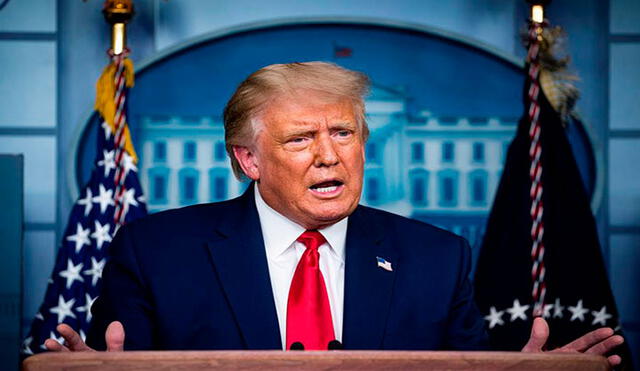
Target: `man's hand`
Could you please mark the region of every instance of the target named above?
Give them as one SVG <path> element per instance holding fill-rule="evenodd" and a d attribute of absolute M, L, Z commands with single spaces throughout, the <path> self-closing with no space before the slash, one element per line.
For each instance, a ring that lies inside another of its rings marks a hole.
<path fill-rule="evenodd" d="M 601 355 L 605 355 L 614 348 L 620 345 L 624 342 L 624 338 L 619 335 L 614 335 L 613 329 L 609 328 L 600 328 L 586 334 L 564 346 L 553 350 L 550 352 L 569 353 L 585 353 Z M 539 317 L 534 319 L 530 338 L 526 345 L 523 347 L 522 352 L 544 352 L 543 348 L 549 336 L 549 328 L 547 322 L 543 318 Z M 621 357 L 617 355 L 610 355 L 607 359 L 611 366 L 618 366 L 621 362 Z"/>
<path fill-rule="evenodd" d="M 95 350 L 86 345 L 78 333 L 66 324 L 59 324 L 56 329 L 65 340 L 65 344 L 61 344 L 57 341 L 53 339 L 47 339 L 44 344 L 49 351 L 60 352 L 80 352 L 95 351 Z M 105 339 L 107 347 L 107 351 L 123 351 L 123 349 L 125 334 L 123 326 L 119 321 L 113 321 L 107 328 L 105 335 Z"/>

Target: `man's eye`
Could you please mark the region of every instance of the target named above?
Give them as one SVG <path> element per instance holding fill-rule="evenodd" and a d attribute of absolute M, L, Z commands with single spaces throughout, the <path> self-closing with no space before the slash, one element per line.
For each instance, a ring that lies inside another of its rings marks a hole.
<path fill-rule="evenodd" d="M 307 139 L 304 137 L 295 137 L 297 138 L 293 138 L 288 141 L 291 143 L 302 143 Z"/>
<path fill-rule="evenodd" d="M 338 136 L 343 137 L 347 137 L 351 135 L 351 131 L 347 130 L 342 130 L 337 132 Z"/>

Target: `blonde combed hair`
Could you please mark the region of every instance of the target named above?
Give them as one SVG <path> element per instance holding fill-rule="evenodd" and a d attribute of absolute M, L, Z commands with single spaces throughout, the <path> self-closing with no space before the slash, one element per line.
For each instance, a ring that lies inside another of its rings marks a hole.
<path fill-rule="evenodd" d="M 255 137 L 261 126 L 259 118 L 269 102 L 280 96 L 288 94 L 294 94 L 299 91 L 313 91 L 334 99 L 351 99 L 356 117 L 357 123 L 361 130 L 363 141 L 368 138 L 369 132 L 365 119 L 364 106 L 364 97 L 369 91 L 369 78 L 362 73 L 346 69 L 332 63 L 322 62 L 307 62 L 302 63 L 275 64 L 267 66 L 251 74 L 240 84 L 224 109 L 224 121 L 226 149 L 231 161 L 233 172 L 238 179 L 244 179 L 244 173 L 233 152 L 233 146 L 248 146 L 255 141 Z"/>

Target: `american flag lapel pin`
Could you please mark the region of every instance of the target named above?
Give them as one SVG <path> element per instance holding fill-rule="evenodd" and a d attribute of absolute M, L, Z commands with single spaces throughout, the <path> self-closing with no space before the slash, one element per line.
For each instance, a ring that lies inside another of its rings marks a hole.
<path fill-rule="evenodd" d="M 377 262 L 377 266 L 387 271 L 393 271 L 391 263 L 383 258 L 379 257 L 376 257 Z"/>

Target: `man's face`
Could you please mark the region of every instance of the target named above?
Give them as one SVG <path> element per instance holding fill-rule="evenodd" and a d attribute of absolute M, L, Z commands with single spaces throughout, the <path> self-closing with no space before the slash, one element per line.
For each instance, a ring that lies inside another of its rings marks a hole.
<path fill-rule="evenodd" d="M 260 193 L 268 205 L 288 218 L 308 229 L 322 228 L 335 223 L 352 213 L 359 202 L 362 186 L 364 162 L 364 146 L 361 129 L 357 124 L 352 102 L 346 99 L 329 101 L 321 99 L 317 93 L 304 93 L 294 97 L 282 97 L 271 102 L 261 117 L 262 126 L 257 129 L 256 143 L 245 150 L 244 154 L 235 152 L 248 176 L 257 181 Z"/>

